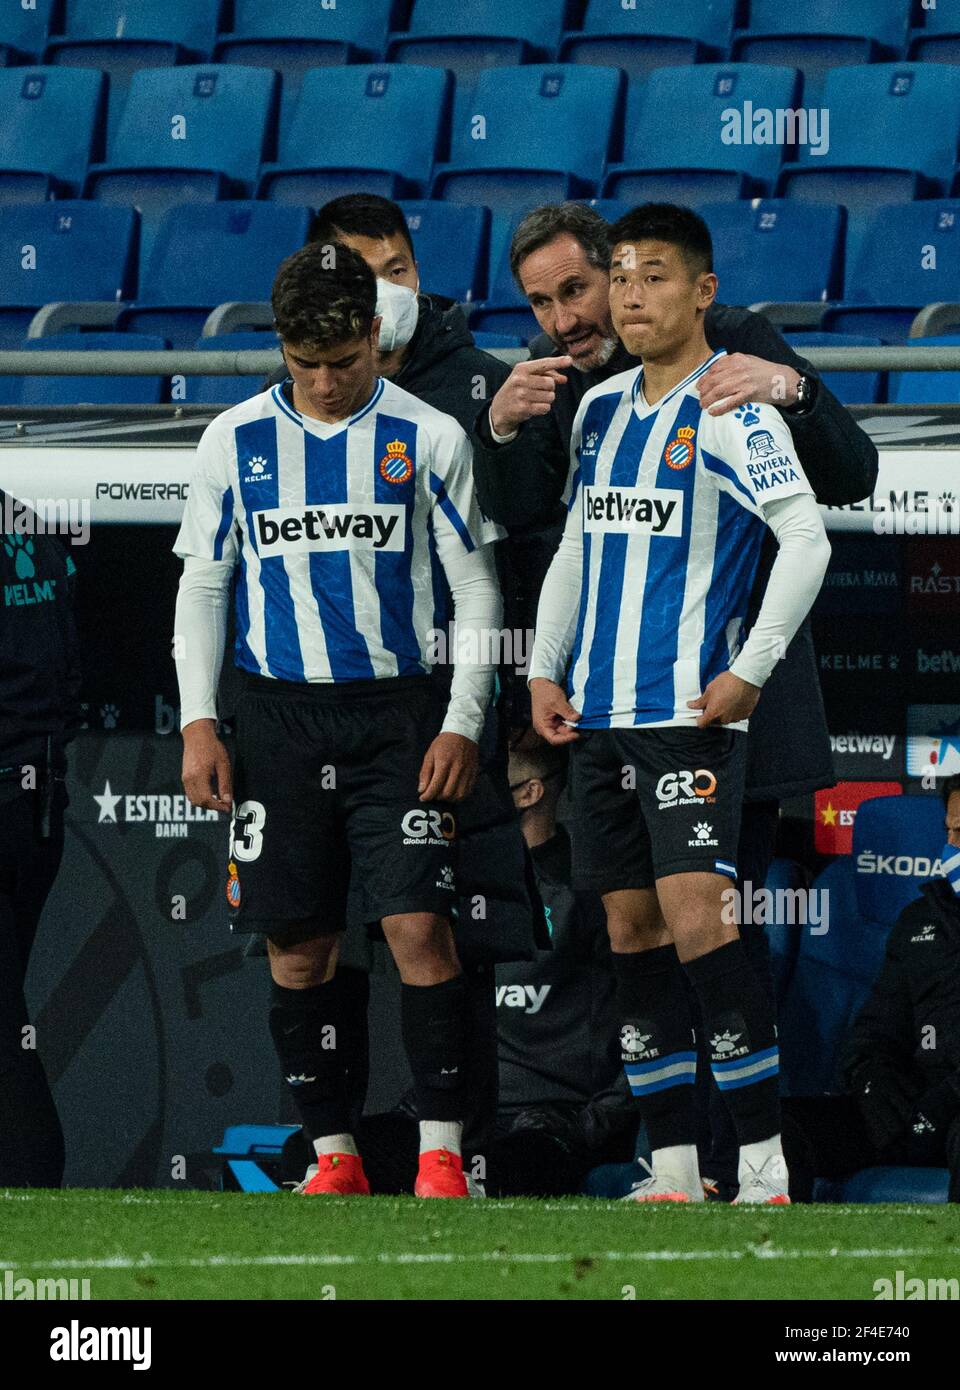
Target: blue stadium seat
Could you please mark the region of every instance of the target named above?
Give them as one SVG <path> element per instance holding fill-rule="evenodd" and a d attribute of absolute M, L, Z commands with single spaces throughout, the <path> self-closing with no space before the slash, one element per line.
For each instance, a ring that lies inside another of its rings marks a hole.
<path fill-rule="evenodd" d="M 846 372 L 823 370 L 818 372 L 827 386 L 843 404 L 871 404 L 885 401 L 884 373 L 863 371 Z M 806 349 L 813 347 L 881 347 L 881 339 L 860 335 L 818 332 L 786 333 L 786 339 L 802 356 L 806 355 Z"/>
<path fill-rule="evenodd" d="M 471 333 L 484 335 L 491 334 L 498 337 L 506 336 L 515 339 L 519 339 L 524 346 L 542 331 L 531 309 L 518 306 L 513 308 L 492 308 L 485 306 L 479 306 L 470 312 L 468 321 Z"/>
<path fill-rule="evenodd" d="M 622 75 L 614 69 L 532 64 L 486 71 L 480 75 L 474 93 L 474 114 L 469 121 L 453 124 L 450 161 L 435 174 L 431 196 L 457 202 L 487 205 L 495 212 L 515 212 L 517 208 L 579 196 L 592 196 L 606 160 L 620 101 Z M 484 119 L 483 138 L 478 138 L 477 115 Z"/>
<path fill-rule="evenodd" d="M 414 0 L 407 31 L 390 36 L 387 60 L 444 67 L 460 75 L 473 75 L 485 69 L 553 59 L 562 34 L 568 0 L 516 0 L 507 6 L 500 0 L 474 0 L 460 11 L 452 10 L 448 0 Z"/>
<path fill-rule="evenodd" d="M 137 214 L 131 209 L 105 207 L 85 201 L 64 201 L 35 204 L 0 206 L 0 345 L 11 348 L 24 337 L 34 314 L 43 304 L 67 300 L 121 301 L 130 297 L 135 283 Z M 31 256 L 24 255 L 26 246 L 34 248 Z"/>
<path fill-rule="evenodd" d="M 773 911 L 764 925 L 770 950 L 771 966 L 778 1004 L 785 998 L 798 956 L 800 940 L 804 929 L 803 925 L 787 920 L 790 914 L 784 910 L 793 899 L 785 898 L 786 893 L 793 894 L 808 887 L 808 873 L 799 863 L 778 856 L 771 861 L 764 887 L 773 895 L 770 901 Z M 740 884 L 741 892 L 746 893 L 746 886 Z"/>
<path fill-rule="evenodd" d="M 799 162 L 784 166 L 776 187 L 777 196 L 845 205 L 848 213 L 847 263 L 855 265 L 865 231 L 879 206 L 947 193 L 953 175 L 960 127 L 960 71 L 932 65 L 888 63 L 832 69 L 827 77 L 823 104 L 830 114 L 829 151 L 820 157 L 803 150 Z"/>
<path fill-rule="evenodd" d="M 13 65 L 19 62 L 39 62 L 47 42 L 51 18 L 59 5 L 59 0 L 37 0 L 32 8 L 26 9 L 19 3 L 5 3 L 0 10 L 0 52 L 4 60 L 1 66 Z"/>
<path fill-rule="evenodd" d="M 186 66 L 167 69 L 148 69 L 135 72 L 114 138 L 108 150 L 108 162 L 90 169 L 84 195 L 109 202 L 136 206 L 142 215 L 141 263 L 148 259 L 156 230 L 168 209 L 181 203 L 208 201 L 249 190 L 272 137 L 278 78 L 268 70 L 221 66 Z"/>
<path fill-rule="evenodd" d="M 912 61 L 917 61 L 953 64 L 960 63 L 960 16 L 955 5 L 942 2 L 934 9 L 924 9 L 922 13 L 923 27 L 912 31 L 910 43 L 909 56 Z"/>
<path fill-rule="evenodd" d="M 858 257 L 847 279 L 847 291 L 843 302 L 832 306 L 825 313 L 821 324 L 826 331 L 865 333 L 892 342 L 905 342 L 917 312 L 926 304 L 960 301 L 960 200 L 928 200 L 900 206 L 887 206 L 877 213 L 864 238 Z"/>
<path fill-rule="evenodd" d="M 109 74 L 108 146 L 120 117 L 133 73 L 140 68 L 168 66 L 208 59 L 213 46 L 222 0 L 68 0 L 64 36 L 52 38 L 46 49 L 45 62 L 61 66 L 91 68 Z"/>
<path fill-rule="evenodd" d="M 950 1174 L 948 1169 L 909 1167 L 874 1167 L 861 1170 L 843 1180 L 818 1179 L 814 1185 L 813 1201 L 849 1204 L 904 1203 L 911 1204 L 945 1204 L 948 1200 Z"/>
<path fill-rule="evenodd" d="M 727 55 L 737 0 L 674 0 L 667 6 L 660 0 L 637 0 L 634 8 L 626 9 L 620 0 L 588 0 L 581 30 L 567 32 L 562 42 L 559 54 L 560 61 L 619 67 L 632 79 L 646 77 L 654 68 L 723 60 Z"/>
<path fill-rule="evenodd" d="M 931 371 L 927 372 L 899 372 L 890 374 L 889 399 L 899 404 L 960 403 L 960 371 Z M 907 347 L 943 346 L 960 347 L 960 334 L 910 338 L 906 342 Z"/>
<path fill-rule="evenodd" d="M 142 267 L 137 298 L 118 318 L 118 327 L 128 331 L 153 333 L 168 339 L 173 347 L 190 346 L 201 333 L 206 317 L 215 306 L 228 301 L 268 302 L 273 280 L 280 261 L 304 244 L 309 227 L 311 210 L 252 201 L 177 206 L 170 210 L 159 230 L 149 262 Z"/>
<path fill-rule="evenodd" d="M 8 68 L 0 72 L 0 109 L 3 113 L 0 152 L 0 202 L 40 201 L 55 195 L 67 197 L 78 194 L 91 159 L 98 156 L 102 133 L 106 85 L 102 74 L 86 71 L 70 71 L 52 67 Z"/>
<path fill-rule="evenodd" d="M 282 75 L 281 127 L 285 127 L 292 115 L 305 75 L 311 68 L 377 61 L 382 58 L 397 0 L 341 0 L 334 8 L 322 7 L 313 0 L 286 0 L 280 5 L 274 0 L 234 0 L 233 32 L 220 35 L 214 55 L 217 62 L 270 67 Z"/>
<path fill-rule="evenodd" d="M 265 373 L 237 376 L 186 376 L 182 398 L 184 403 L 229 406 L 249 398 L 258 392 L 265 378 Z M 276 335 L 271 331 L 259 332 L 238 332 L 199 338 L 191 345 L 198 351 L 228 350 L 267 350 L 278 345 Z M 175 389 L 171 393 L 171 399 L 179 399 Z"/>
<path fill-rule="evenodd" d="M 162 401 L 166 383 L 163 376 L 41 376 L 25 375 L 18 378 L 0 378 L 0 403 L 27 406 L 146 404 L 156 404 Z M 148 335 L 128 335 L 108 333 L 68 333 L 24 340 L 16 346 L 25 351 L 74 350 L 93 351 L 163 350 L 166 345 L 162 338 Z M 6 385 L 13 380 L 12 391 Z"/>
<path fill-rule="evenodd" d="M 503 333 L 478 331 L 473 333 L 474 342 L 476 346 L 485 350 L 525 348 L 527 343 L 523 336 Z"/>
<path fill-rule="evenodd" d="M 751 143 L 743 141 L 742 113 L 747 102 L 755 108 L 792 109 L 797 92 L 798 75 L 795 69 L 748 65 L 710 64 L 686 68 L 666 68 L 653 72 L 644 84 L 632 83 L 627 100 L 623 161 L 610 167 L 603 184 L 603 195 L 633 201 L 674 201 L 695 204 L 768 192 L 777 176 L 784 151 L 782 145 L 754 143 L 750 124 Z M 696 120 L 684 119 L 684 112 L 696 112 Z"/>
<path fill-rule="evenodd" d="M 790 1095 L 819 1095 L 838 1090 L 837 1065 L 839 1051 L 856 1011 L 860 1008 L 882 963 L 886 934 L 886 927 L 864 919 L 858 906 L 852 862 L 846 855 L 832 862 L 814 881 L 812 890 L 828 893 L 829 917 L 827 932 L 815 935 L 809 927 L 799 928 L 799 949 L 787 989 L 779 1009 L 779 1034 L 782 1094 Z"/>
<path fill-rule="evenodd" d="M 945 839 L 942 802 L 936 794 L 879 797 L 863 802 L 857 812 L 853 832 L 853 860 L 858 909 L 862 918 L 891 927 L 905 906 L 920 896 L 921 884 L 931 877 Z"/>
<path fill-rule="evenodd" d="M 851 0 L 839 6 L 832 0 L 811 0 L 804 5 L 784 6 L 781 0 L 751 0 L 749 28 L 735 35 L 731 56 L 737 61 L 795 65 L 805 73 L 804 99 L 807 105 L 819 99 L 827 71 L 840 65 L 861 64 L 902 57 L 906 40 L 910 0 Z"/>
<path fill-rule="evenodd" d="M 483 207 L 458 205 L 432 200 L 411 200 L 400 202 L 411 233 L 422 287 L 425 293 L 442 295 L 464 302 L 482 299 L 486 292 L 490 218 L 489 210 Z"/>
<path fill-rule="evenodd" d="M 715 269 L 719 279 L 719 299 L 726 304 L 747 305 L 764 301 L 827 301 L 840 294 L 844 215 L 840 208 L 778 200 L 756 200 L 703 205 L 699 210 L 709 226 L 713 240 Z"/>
<path fill-rule="evenodd" d="M 450 76 L 439 69 L 399 66 L 354 65 L 311 70 L 304 79 L 291 122 L 281 133 L 277 163 L 264 165 L 256 196 L 277 201 L 320 205 L 341 194 L 363 190 L 391 197 L 421 195 L 431 176 L 450 93 Z"/>

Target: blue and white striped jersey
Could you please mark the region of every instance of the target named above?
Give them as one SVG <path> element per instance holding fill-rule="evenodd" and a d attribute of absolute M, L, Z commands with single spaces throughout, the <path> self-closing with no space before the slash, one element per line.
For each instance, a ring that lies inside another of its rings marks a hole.
<path fill-rule="evenodd" d="M 197 465 L 174 550 L 179 555 L 239 564 L 236 591 L 236 664 L 254 673 L 292 681 L 345 681 L 428 672 L 428 633 L 449 620 L 443 561 L 498 539 L 504 532 L 482 515 L 473 489 L 471 445 L 458 422 L 386 380 L 377 377 L 370 400 L 348 420 L 329 425 L 295 411 L 278 385 L 219 415 L 205 430 L 198 447 Z"/>
<path fill-rule="evenodd" d="M 696 382 L 723 353 L 717 353 L 652 407 L 644 404 L 641 367 L 615 376 L 585 393 L 573 425 L 570 472 L 565 497 L 569 509 L 565 537 L 582 547 L 582 576 L 579 611 L 567 674 L 568 698 L 582 714 L 579 728 L 694 724 L 700 712 L 686 708 L 716 675 L 728 669 L 743 643 L 743 626 L 765 529 L 761 508 L 767 503 L 812 490 L 797 457 L 790 431 L 773 406 L 748 404 L 716 418 L 701 409 Z"/>

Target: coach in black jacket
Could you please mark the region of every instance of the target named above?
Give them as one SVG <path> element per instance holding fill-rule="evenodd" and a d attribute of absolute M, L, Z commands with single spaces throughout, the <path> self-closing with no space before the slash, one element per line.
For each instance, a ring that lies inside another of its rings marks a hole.
<path fill-rule="evenodd" d="M 532 627 L 542 580 L 559 540 L 573 418 L 586 390 L 639 364 L 614 337 L 608 308 L 609 260 L 605 221 L 592 208 L 571 203 L 534 210 L 517 228 L 511 248 L 511 264 L 545 333 L 531 342 L 531 359 L 562 358 L 563 370 L 522 363 L 476 419 L 474 429 L 475 473 L 479 500 L 485 513 L 510 529 L 514 572 L 506 621 Z M 820 502 L 838 505 L 868 497 L 877 479 L 877 448 L 804 360 L 796 355 L 766 318 L 744 309 L 715 304 L 706 312 L 706 334 L 710 347 L 730 353 L 703 376 L 700 391 L 705 407 L 723 400 L 729 410 L 748 400 L 772 402 L 788 421 L 802 464 Z M 835 780 L 809 622 L 803 625 L 765 687 L 749 724 L 747 801 L 777 800 L 832 785 Z M 777 546 L 770 535 L 762 553 L 750 622 L 758 608 Z M 491 420 L 504 438 L 519 429 L 509 442 L 497 443 L 491 431 Z M 763 882 L 758 869 L 751 865 L 753 882 Z"/>

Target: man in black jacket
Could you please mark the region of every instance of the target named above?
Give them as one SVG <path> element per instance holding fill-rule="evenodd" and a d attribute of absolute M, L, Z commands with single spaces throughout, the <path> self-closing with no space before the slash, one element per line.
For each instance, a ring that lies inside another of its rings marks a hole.
<path fill-rule="evenodd" d="M 791 1175 L 791 1194 L 808 1199 L 814 1176 L 838 1178 L 864 1167 L 884 1164 L 950 1168 L 949 1201 L 960 1202 L 960 775 L 951 776 L 943 785 L 947 842 L 939 858 L 944 874 L 922 885 L 922 896 L 905 908 L 889 934 L 884 963 L 841 1053 L 840 1074 L 848 1095 L 785 1101 L 784 1139 Z"/>
<path fill-rule="evenodd" d="M 519 363 L 474 423 L 474 466 L 478 497 L 485 513 L 508 528 L 505 624 L 523 629 L 533 627 L 541 584 L 560 539 L 563 511 L 560 501 L 570 467 L 569 448 L 573 419 L 585 391 L 614 375 L 640 365 L 615 337 L 609 309 L 609 252 L 606 221 L 583 203 L 536 208 L 519 224 L 511 244 L 511 268 L 545 333 L 531 342 L 531 360 Z M 767 320 L 744 309 L 713 304 L 704 323 L 709 346 L 728 352 L 700 380 L 700 401 L 718 415 L 749 401 L 774 404 L 788 421 L 801 462 L 820 502 L 840 505 L 868 497 L 877 478 L 877 449 L 807 363 L 796 355 Z M 835 784 L 835 777 L 810 628 L 806 620 L 767 683 L 750 721 L 745 801 L 737 860 L 742 880 L 762 886 L 773 854 L 780 800 Z M 715 1087 L 710 1088 L 714 1153 L 703 1161 L 723 1183 L 733 1177 L 735 1144 Z M 742 928 L 743 941 L 772 993 L 766 939 L 762 928 Z M 755 619 L 777 548 L 771 535 L 764 544 L 746 627 Z M 515 688 L 515 722 L 527 720 L 526 692 Z"/>
<path fill-rule="evenodd" d="M 73 561 L 58 540 L 39 525 L 37 515 L 0 491 L 0 876 L 0 1186 L 60 1186 L 64 1163 L 63 1135 L 28 1016 L 23 989 L 29 958 L 43 906 L 58 871 L 63 848 L 65 746 L 79 728 L 79 649 L 73 614 Z"/>
<path fill-rule="evenodd" d="M 410 305 L 400 308 L 406 322 L 378 361 L 378 373 L 457 420 L 470 434 L 479 404 L 486 404 L 511 374 L 508 366 L 476 347 L 460 307 L 449 299 L 420 292 L 419 274 L 411 236 L 403 211 L 397 204 L 376 194 L 347 194 L 327 203 L 317 213 L 310 228 L 309 241 L 323 243 L 342 242 L 361 254 L 380 281 L 411 291 Z M 280 367 L 267 382 L 269 386 L 286 379 L 286 370 Z"/>

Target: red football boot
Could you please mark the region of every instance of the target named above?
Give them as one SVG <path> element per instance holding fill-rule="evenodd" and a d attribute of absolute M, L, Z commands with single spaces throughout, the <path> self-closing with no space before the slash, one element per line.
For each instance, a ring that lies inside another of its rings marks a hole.
<path fill-rule="evenodd" d="M 418 1173 L 413 1193 L 420 1198 L 468 1198 L 469 1194 L 460 1156 L 441 1148 L 420 1154 Z"/>
<path fill-rule="evenodd" d="M 334 1153 L 319 1155 L 314 1170 L 312 1166 L 303 1182 L 294 1191 L 301 1195 L 331 1194 L 336 1195 L 370 1195 L 369 1184 L 364 1172 L 361 1158 L 356 1155 Z"/>

